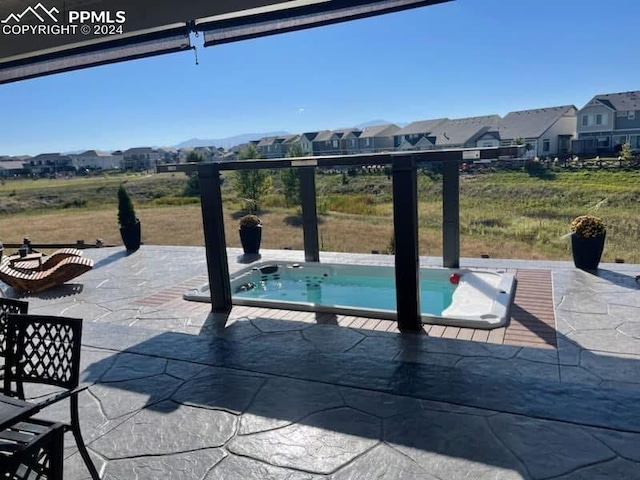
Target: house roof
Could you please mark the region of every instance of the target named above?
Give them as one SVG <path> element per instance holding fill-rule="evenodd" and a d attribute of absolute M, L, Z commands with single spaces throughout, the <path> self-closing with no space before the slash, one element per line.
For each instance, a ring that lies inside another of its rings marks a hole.
<path fill-rule="evenodd" d="M 331 132 L 332 136 L 336 136 L 341 139 L 347 137 L 351 135 L 358 137 L 361 132 L 361 130 L 356 128 L 346 128 L 344 129 L 340 129 L 334 130 Z"/>
<path fill-rule="evenodd" d="M 89 157 L 87 156 L 96 157 L 108 157 L 113 155 L 109 153 L 104 151 L 89 150 L 76 155 L 74 156 L 79 157 Z"/>
<path fill-rule="evenodd" d="M 428 136 L 435 139 L 435 146 L 460 145 L 472 141 L 474 137 L 478 137 L 491 130 L 496 128 L 501 119 L 499 115 L 491 115 L 487 116 L 471 117 L 448 120 L 439 124 L 432 130 Z"/>
<path fill-rule="evenodd" d="M 313 141 L 315 142 L 322 141 L 327 141 L 331 139 L 333 135 L 333 132 L 328 130 L 319 131 Z"/>
<path fill-rule="evenodd" d="M 126 155 L 133 155 L 149 153 L 154 153 L 157 151 L 150 147 L 135 147 L 133 148 L 128 149 L 123 153 Z"/>
<path fill-rule="evenodd" d="M 436 126 L 449 119 L 443 118 L 437 119 L 425 120 L 413 122 L 409 124 L 395 133 L 395 135 L 425 134 L 430 133 Z"/>
<path fill-rule="evenodd" d="M 506 140 L 518 138 L 537 138 L 543 135 L 556 121 L 576 107 L 572 105 L 561 106 L 510 112 L 499 122 L 498 129 L 501 139 Z"/>
<path fill-rule="evenodd" d="M 21 160 L 8 160 L 2 159 L 0 162 L 0 169 L 5 170 L 21 170 L 25 168 L 25 163 L 29 163 Z"/>
<path fill-rule="evenodd" d="M 270 137 L 265 137 L 261 138 L 257 144 L 258 147 L 267 146 L 272 145 L 276 143 L 280 143 L 283 141 L 283 137 L 272 136 Z"/>
<path fill-rule="evenodd" d="M 35 156 L 33 159 L 42 160 L 51 159 L 68 158 L 72 158 L 67 155 L 66 155 L 59 153 L 43 153 Z"/>
<path fill-rule="evenodd" d="M 369 138 L 381 136 L 392 136 L 396 134 L 400 129 L 397 125 L 393 124 L 384 124 L 380 125 L 377 125 L 364 128 L 360 134 L 359 138 Z"/>
<path fill-rule="evenodd" d="M 609 94 L 600 94 L 595 96 L 594 99 L 599 101 L 611 108 L 618 111 L 623 110 L 640 110 L 640 91 L 628 91 L 630 92 L 625 92 Z"/>
<path fill-rule="evenodd" d="M 289 135 L 282 137 L 282 143 L 288 145 L 294 143 L 300 139 L 300 135 L 296 134 L 291 134 L 293 135 Z"/>
<path fill-rule="evenodd" d="M 319 133 L 319 132 L 315 131 L 317 132 L 306 132 L 301 134 L 300 136 L 305 138 L 309 141 L 313 141 Z"/>

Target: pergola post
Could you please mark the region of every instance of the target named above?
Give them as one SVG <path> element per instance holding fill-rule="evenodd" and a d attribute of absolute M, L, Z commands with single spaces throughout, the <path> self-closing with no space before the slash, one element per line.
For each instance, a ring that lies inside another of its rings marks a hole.
<path fill-rule="evenodd" d="M 394 157 L 392 167 L 395 257 L 396 300 L 398 323 L 398 329 L 402 332 L 413 332 L 422 331 L 422 326 L 420 310 L 420 282 L 418 246 L 418 220 L 416 164 L 412 155 Z"/>
<path fill-rule="evenodd" d="M 443 266 L 446 268 L 460 268 L 460 246 L 459 189 L 459 167 L 462 153 L 455 152 L 451 154 L 454 158 L 443 160 Z"/>
<path fill-rule="evenodd" d="M 227 257 L 223 210 L 219 164 L 215 163 L 199 164 L 198 170 L 205 243 L 205 247 L 209 284 L 211 297 L 212 311 L 222 312 L 231 310 L 232 304 L 229 270 Z"/>
<path fill-rule="evenodd" d="M 305 258 L 306 262 L 320 262 L 319 253 L 318 222 L 316 200 L 315 167 L 299 167 L 300 187 L 300 195 L 302 208 L 303 226 L 303 235 Z"/>

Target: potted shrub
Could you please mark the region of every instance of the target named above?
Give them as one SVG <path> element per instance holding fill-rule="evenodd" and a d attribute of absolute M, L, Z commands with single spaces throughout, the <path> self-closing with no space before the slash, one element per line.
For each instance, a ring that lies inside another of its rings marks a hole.
<path fill-rule="evenodd" d="M 597 269 L 602 255 L 606 236 L 606 226 L 604 222 L 601 218 L 591 215 L 583 215 L 575 218 L 570 224 L 572 251 L 575 267 L 586 270 L 593 270 Z"/>
<path fill-rule="evenodd" d="M 123 185 L 120 185 L 118 192 L 118 219 L 120 227 L 120 231 L 122 239 L 127 251 L 134 251 L 140 248 L 141 241 L 141 228 L 139 219 L 136 216 L 132 202 L 128 194 Z"/>
<path fill-rule="evenodd" d="M 262 228 L 262 221 L 258 216 L 251 214 L 241 217 L 239 224 L 239 232 L 242 245 L 245 254 L 258 254 L 261 242 Z"/>

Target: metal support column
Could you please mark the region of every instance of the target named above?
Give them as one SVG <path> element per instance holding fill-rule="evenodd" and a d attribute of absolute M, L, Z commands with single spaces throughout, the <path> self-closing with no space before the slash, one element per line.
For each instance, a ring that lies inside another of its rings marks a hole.
<path fill-rule="evenodd" d="M 316 201 L 315 167 L 299 167 L 300 185 L 300 195 L 302 207 L 303 225 L 303 236 L 305 256 L 305 261 L 310 262 L 319 262 L 319 247 L 318 224 Z"/>
<path fill-rule="evenodd" d="M 456 158 L 447 159 L 443 161 L 443 266 L 447 268 L 459 268 L 460 264 L 460 228 L 459 205 L 459 167 L 461 158 L 461 154 L 455 153 Z"/>
<path fill-rule="evenodd" d="M 396 301 L 397 305 L 398 327 L 401 332 L 413 332 L 422 331 L 422 325 L 420 311 L 420 285 L 419 270 L 418 237 L 417 178 L 415 160 L 410 156 L 393 157 L 393 198 L 395 254 Z"/>
<path fill-rule="evenodd" d="M 203 222 L 206 255 L 209 283 L 211 297 L 212 311 L 223 312 L 231 310 L 232 304 L 229 270 L 227 257 L 221 189 L 221 183 L 219 165 L 215 164 L 203 164 L 198 166 L 199 184 Z"/>

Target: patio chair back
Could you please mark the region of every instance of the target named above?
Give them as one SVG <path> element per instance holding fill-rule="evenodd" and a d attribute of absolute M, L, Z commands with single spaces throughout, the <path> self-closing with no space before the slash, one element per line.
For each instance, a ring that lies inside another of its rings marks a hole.
<path fill-rule="evenodd" d="M 25 399 L 23 383 L 45 384 L 61 387 L 63 391 L 39 400 L 38 405 L 44 408 L 68 397 L 71 422 L 64 425 L 65 431 L 72 431 L 80 454 L 93 480 L 99 480 L 100 476 L 87 450 L 80 428 L 78 394 L 84 390 L 87 386 L 79 386 L 80 360 L 82 328 L 82 319 L 54 316 L 19 314 L 9 314 L 7 325 L 7 349 L 4 385 L 4 393 Z M 51 423 L 38 419 L 39 424 L 49 427 Z"/>
<path fill-rule="evenodd" d="M 5 393 L 17 393 L 19 397 L 24 398 L 23 383 L 47 384 L 70 390 L 75 389 L 79 383 L 82 319 L 53 316 L 17 314 L 8 314 L 5 380 Z M 10 389 L 13 381 L 16 385 L 16 390 Z"/>
<path fill-rule="evenodd" d="M 4 357 L 6 348 L 6 336 L 8 320 L 8 315 L 13 313 L 18 314 L 28 314 L 28 302 L 14 299 L 0 298 L 0 357 Z"/>

